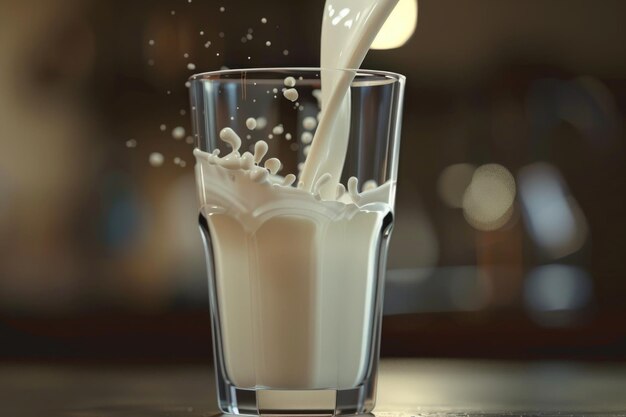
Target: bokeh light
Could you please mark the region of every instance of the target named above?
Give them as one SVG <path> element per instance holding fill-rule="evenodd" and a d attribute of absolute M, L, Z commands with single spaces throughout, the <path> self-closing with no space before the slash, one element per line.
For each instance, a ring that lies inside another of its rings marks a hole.
<path fill-rule="evenodd" d="M 487 231 L 499 229 L 509 221 L 513 213 L 513 205 L 516 194 L 516 188 L 515 181 L 511 173 L 504 166 L 497 164 L 487 164 L 476 169 L 470 183 L 465 192 L 462 205 L 465 218 L 475 228 L 482 231 Z"/>
<path fill-rule="evenodd" d="M 552 264 L 538 267 L 530 271 L 525 284 L 524 292 L 526 306 L 531 311 L 545 312 L 582 309 L 589 303 L 592 293 L 592 284 L 588 272 L 578 267 L 559 264 Z"/>
<path fill-rule="evenodd" d="M 559 258 L 573 253 L 580 250 L 586 240 L 588 227 L 585 217 L 574 198 L 570 196 L 564 181 L 556 168 L 546 163 L 536 163 L 523 168 L 518 175 L 521 200 L 525 222 L 531 236 L 538 246 L 553 258 Z"/>
<path fill-rule="evenodd" d="M 417 25 L 418 13 L 418 9 L 417 0 L 399 0 L 397 5 L 389 17 L 376 37 L 372 45 L 372 49 L 392 49 L 401 47 L 408 41 L 415 31 Z"/>
<path fill-rule="evenodd" d="M 437 184 L 437 188 L 440 198 L 449 206 L 453 208 L 462 208 L 464 195 L 467 188 L 471 182 L 476 167 L 473 165 L 465 163 L 450 165 L 441 173 Z"/>

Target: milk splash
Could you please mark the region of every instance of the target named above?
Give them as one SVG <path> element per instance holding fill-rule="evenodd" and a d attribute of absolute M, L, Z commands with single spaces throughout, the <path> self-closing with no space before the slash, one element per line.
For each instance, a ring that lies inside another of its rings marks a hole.
<path fill-rule="evenodd" d="M 212 188 L 211 183 L 219 183 L 221 192 L 225 192 L 224 186 L 230 183 L 231 194 L 236 195 L 240 186 L 250 186 L 254 183 L 267 186 L 282 187 L 271 191 L 275 199 L 282 193 L 310 194 L 317 202 L 322 200 L 321 190 L 331 179 L 330 174 L 322 175 L 313 187 L 311 193 L 303 193 L 299 191 L 305 186 L 301 181 L 298 185 L 298 190 L 293 190 L 292 186 L 295 182 L 297 177 L 293 174 L 289 174 L 284 177 L 277 175 L 282 166 L 280 160 L 273 158 L 266 160 L 264 164 L 260 164 L 267 154 L 269 146 L 265 141 L 261 140 L 255 143 L 254 153 L 247 152 L 241 153 L 242 139 L 230 128 L 224 128 L 220 133 L 220 139 L 228 144 L 233 151 L 227 155 L 220 158 L 220 151 L 216 150 L 212 153 L 203 152 L 198 149 L 194 150 L 194 154 L 198 162 L 197 167 L 197 178 L 204 187 L 200 187 L 200 201 L 207 202 L 214 198 L 218 198 L 219 194 L 207 194 L 207 188 Z M 336 192 L 332 200 L 348 205 L 356 205 L 361 206 L 376 202 L 382 202 L 388 194 L 390 183 L 377 188 L 375 182 L 371 181 L 366 182 L 363 193 L 358 191 L 358 178 L 352 177 L 348 182 L 347 193 L 345 187 L 341 184 L 336 185 Z"/>
<path fill-rule="evenodd" d="M 349 136 L 350 110 L 349 88 L 357 72 L 353 71 L 322 71 L 321 75 L 323 88 L 319 97 L 322 111 L 318 126 L 307 154 L 298 184 L 298 188 L 316 195 L 322 195 L 324 199 L 341 201 L 343 186 L 339 183 L 345 161 Z M 396 5 L 399 0 L 327 0 L 323 14 L 321 64 L 322 68 L 359 68 L 377 34 Z M 288 89 L 283 92 L 286 98 L 295 102 L 298 97 L 295 78 L 287 77 L 284 82 Z M 313 129 L 318 122 L 313 118 L 304 119 L 305 127 Z M 350 178 L 348 186 L 352 181 L 352 195 L 358 197 L 355 189 L 355 179 Z M 252 119 L 248 119 L 247 125 L 250 130 L 257 126 Z M 266 175 L 257 170 L 254 177 Z M 196 156 L 203 154 L 196 151 Z"/>

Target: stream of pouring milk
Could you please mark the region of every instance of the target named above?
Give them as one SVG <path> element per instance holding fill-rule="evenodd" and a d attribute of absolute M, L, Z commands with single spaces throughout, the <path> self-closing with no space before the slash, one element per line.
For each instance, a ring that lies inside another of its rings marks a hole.
<path fill-rule="evenodd" d="M 391 210 L 391 197 L 394 183 L 389 182 L 370 190 L 359 193 L 356 178 L 349 179 L 346 190 L 339 183 L 346 155 L 350 118 L 349 87 L 355 75 L 353 71 L 322 71 L 322 114 L 312 147 L 305 162 L 298 187 L 290 186 L 297 180 L 293 174 L 283 176 L 276 175 L 280 162 L 272 158 L 262 163 L 268 149 L 266 142 L 258 141 L 253 152 L 240 153 L 241 139 L 229 127 L 221 131 L 220 138 L 231 146 L 233 152 L 222 157 L 216 152 L 211 154 L 195 149 L 196 173 L 200 203 L 211 237 L 224 359 L 229 380 L 240 388 L 270 388 L 296 389 L 353 388 L 364 379 L 369 359 L 371 320 L 378 264 L 377 254 L 385 218 Z M 359 68 L 376 35 L 398 0 L 327 0 L 324 11 L 321 64 L 325 68 Z"/>
<path fill-rule="evenodd" d="M 332 69 L 359 69 L 375 37 L 399 0 L 327 0 L 324 10 L 321 40 L 321 68 Z M 322 191 L 324 197 L 330 198 L 340 180 L 345 159 L 349 135 L 350 113 L 350 99 L 348 92 L 355 75 L 353 71 L 322 71 L 322 114 L 311 150 L 307 158 L 301 177 L 306 189 L 310 191 L 318 178 L 325 173 L 331 173 L 331 179 Z"/>

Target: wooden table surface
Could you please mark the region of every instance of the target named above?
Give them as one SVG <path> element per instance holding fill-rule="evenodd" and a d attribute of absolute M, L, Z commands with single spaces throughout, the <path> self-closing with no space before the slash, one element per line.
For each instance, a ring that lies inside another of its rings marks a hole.
<path fill-rule="evenodd" d="M 520 363 L 476 361 L 392 359 L 382 361 L 379 382 L 378 405 L 375 412 L 377 417 L 534 415 L 541 416 L 615 415 L 626 416 L 626 364 L 590 364 L 555 362 Z M 43 417 L 205 417 L 218 415 L 212 370 L 208 367 L 187 365 L 158 367 L 150 366 L 110 366 L 5 364 L 0 366 L 0 417 L 38 416 Z"/>

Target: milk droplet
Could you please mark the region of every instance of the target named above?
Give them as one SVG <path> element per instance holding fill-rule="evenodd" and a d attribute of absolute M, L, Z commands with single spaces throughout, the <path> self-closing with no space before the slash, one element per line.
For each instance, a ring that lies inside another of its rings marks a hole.
<path fill-rule="evenodd" d="M 360 197 L 358 191 L 358 179 L 355 177 L 351 177 L 348 181 L 348 192 L 355 203 L 359 201 Z"/>
<path fill-rule="evenodd" d="M 187 69 L 192 71 L 196 69 L 196 67 L 194 63 L 188 63 L 187 65 Z"/>
<path fill-rule="evenodd" d="M 267 120 L 265 117 L 261 116 L 256 119 L 257 125 L 257 129 L 261 130 L 265 128 L 267 125 Z"/>
<path fill-rule="evenodd" d="M 259 164 L 260 162 L 264 157 L 267 153 L 269 148 L 267 142 L 261 140 L 261 141 L 256 142 L 255 146 L 254 147 L 254 160 L 256 164 Z"/>
<path fill-rule="evenodd" d="M 309 144 L 312 142 L 313 138 L 313 134 L 310 132 L 303 132 L 301 136 L 301 142 L 304 144 Z"/>
<path fill-rule="evenodd" d="M 303 150 L 303 152 L 304 156 L 308 156 L 309 152 L 310 152 L 311 146 L 310 145 L 306 146 Z"/>
<path fill-rule="evenodd" d="M 184 128 L 185 127 L 178 126 L 172 130 L 172 135 L 173 139 L 178 140 L 182 140 L 185 136 L 186 132 Z"/>
<path fill-rule="evenodd" d="M 266 24 L 267 22 L 267 20 L 264 16 L 261 20 L 261 23 Z"/>
<path fill-rule="evenodd" d="M 273 88 L 272 91 L 275 95 L 276 94 L 278 93 L 278 88 Z"/>
<path fill-rule="evenodd" d="M 184 53 L 183 56 L 185 59 L 188 58 L 189 58 L 189 53 Z"/>
<path fill-rule="evenodd" d="M 284 50 L 283 51 L 283 55 L 285 56 L 289 55 L 289 51 L 286 49 Z"/>
<path fill-rule="evenodd" d="M 241 168 L 245 170 L 249 170 L 253 168 L 255 163 L 254 161 L 254 157 L 250 152 L 246 152 L 242 155 L 241 160 Z"/>
<path fill-rule="evenodd" d="M 293 174 L 288 174 L 284 179 L 282 183 L 282 185 L 287 187 L 293 185 L 293 184 L 296 180 L 296 176 Z"/>
<path fill-rule="evenodd" d="M 246 127 L 250 130 L 254 130 L 257 126 L 257 121 L 256 119 L 251 117 L 246 120 Z"/>
<path fill-rule="evenodd" d="M 151 166 L 156 167 L 160 167 L 163 165 L 164 161 L 164 157 L 161 153 L 155 152 L 150 154 L 149 158 L 149 162 Z"/>
<path fill-rule="evenodd" d="M 293 102 L 297 101 L 299 96 L 298 92 L 295 88 L 291 88 L 284 91 L 283 94 L 285 98 Z"/>
<path fill-rule="evenodd" d="M 273 128 L 272 133 L 275 135 L 280 135 L 284 133 L 284 129 L 283 125 L 278 125 Z"/>
<path fill-rule="evenodd" d="M 317 122 L 316 118 L 310 116 L 303 119 L 303 127 L 308 130 L 312 130 L 316 128 L 317 126 Z"/>
<path fill-rule="evenodd" d="M 276 158 L 271 158 L 266 161 L 264 165 L 270 172 L 273 176 L 277 174 L 281 167 L 281 161 Z"/>
<path fill-rule="evenodd" d="M 286 77 L 284 80 L 284 85 L 287 87 L 295 87 L 296 83 L 296 79 L 295 78 L 290 76 L 291 77 Z"/>
<path fill-rule="evenodd" d="M 174 162 L 175 165 L 179 165 L 181 161 L 181 158 L 177 157 L 175 157 L 173 162 Z"/>
<path fill-rule="evenodd" d="M 165 131 L 167 130 L 167 126 L 165 124 L 161 124 L 160 126 L 160 130 L 164 132 Z"/>
<path fill-rule="evenodd" d="M 225 12 L 225 7 L 221 6 L 223 7 L 220 7 L 220 10 L 219 8 L 220 12 Z"/>
<path fill-rule="evenodd" d="M 241 145 L 241 140 L 239 136 L 235 133 L 233 129 L 229 128 L 223 128 L 220 133 L 220 139 L 229 144 L 233 150 L 233 153 L 238 151 Z"/>
<path fill-rule="evenodd" d="M 154 46 L 155 45 L 155 41 L 153 40 L 149 40 L 149 42 L 148 42 L 150 46 Z"/>
<path fill-rule="evenodd" d="M 291 133 L 286 133 L 285 135 L 285 139 L 287 140 L 291 140 L 292 138 L 292 137 Z"/>
<path fill-rule="evenodd" d="M 126 141 L 126 147 L 131 148 L 136 148 L 137 144 L 137 141 L 134 139 L 130 139 Z"/>
<path fill-rule="evenodd" d="M 181 109 L 179 113 L 180 113 L 181 116 L 185 116 L 187 112 L 186 109 Z"/>
<path fill-rule="evenodd" d="M 266 41 L 265 45 L 268 47 L 271 46 L 271 41 Z"/>
<path fill-rule="evenodd" d="M 290 149 L 293 151 L 297 151 L 299 149 L 299 145 L 297 143 L 293 143 L 290 145 Z"/>
<path fill-rule="evenodd" d="M 189 144 L 193 144 L 194 142 L 194 138 L 191 136 L 187 136 L 185 140 L 186 143 Z"/>

